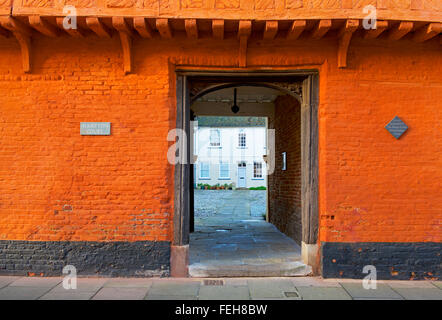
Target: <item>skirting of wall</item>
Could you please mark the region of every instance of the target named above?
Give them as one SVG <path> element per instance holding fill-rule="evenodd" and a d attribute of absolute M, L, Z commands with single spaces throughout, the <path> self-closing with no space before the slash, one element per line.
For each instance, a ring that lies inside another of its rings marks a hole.
<path fill-rule="evenodd" d="M 348 243 L 322 242 L 321 247 L 322 269 L 322 276 L 325 278 L 349 278 L 362 279 L 368 274 L 363 272 L 364 265 L 372 265 L 376 267 L 377 279 L 381 280 L 394 279 L 398 280 L 423 279 L 440 279 L 442 263 L 441 256 L 442 243 L 430 242 L 406 243 L 390 243 L 380 242 Z"/>
<path fill-rule="evenodd" d="M 139 277 L 162 276 L 169 276 L 170 262 L 170 242 L 163 241 L 159 242 L 149 241 L 123 242 L 96 242 L 80 241 L 76 242 L 66 241 L 28 241 L 0 240 L 0 275 L 28 275 L 57 276 L 62 275 L 63 266 L 70 265 L 76 266 L 78 276 L 84 276 Z"/>

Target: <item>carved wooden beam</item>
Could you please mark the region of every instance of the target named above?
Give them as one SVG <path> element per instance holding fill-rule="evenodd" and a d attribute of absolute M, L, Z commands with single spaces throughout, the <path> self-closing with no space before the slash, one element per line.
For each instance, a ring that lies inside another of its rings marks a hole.
<path fill-rule="evenodd" d="M 55 37 L 59 35 L 59 30 L 53 25 L 48 22 L 43 18 L 39 16 L 30 16 L 28 17 L 29 21 L 29 24 L 35 29 L 41 33 L 47 36 L 51 37 Z"/>
<path fill-rule="evenodd" d="M 332 25 L 332 21 L 329 19 L 325 20 L 320 20 L 316 25 L 312 31 L 311 37 L 314 39 L 320 39 L 328 32 Z"/>
<path fill-rule="evenodd" d="M 0 25 L 4 28 L 12 32 L 18 42 L 20 46 L 22 58 L 22 62 L 23 72 L 28 73 L 31 71 L 31 41 L 32 29 L 27 25 L 19 20 L 14 19 L 10 16 L 2 16 L 0 19 Z"/>
<path fill-rule="evenodd" d="M 240 44 L 239 45 L 239 66 L 242 67 L 246 67 L 247 65 L 247 52 L 248 38 L 250 37 L 251 33 L 252 25 L 251 21 L 243 20 L 242 19 L 239 23 L 238 36 Z"/>
<path fill-rule="evenodd" d="M 196 19 L 185 19 L 185 30 L 188 38 L 189 37 L 191 39 L 198 39 L 198 28 Z"/>
<path fill-rule="evenodd" d="M 65 17 L 57 17 L 56 20 L 57 26 L 61 29 L 65 31 L 73 37 L 80 38 L 85 36 L 85 31 L 79 28 L 78 26 L 78 24 L 76 29 L 71 28 L 69 29 L 64 28 L 63 23 Z"/>
<path fill-rule="evenodd" d="M 391 40 L 398 40 L 400 39 L 410 32 L 413 28 L 413 22 L 400 22 L 399 24 L 390 29 L 389 33 L 388 34 L 388 39 Z"/>
<path fill-rule="evenodd" d="M 141 37 L 146 38 L 152 38 L 154 33 L 154 32 L 149 24 L 144 17 L 135 17 L 133 21 L 134 25 L 134 27 L 140 35 Z"/>
<path fill-rule="evenodd" d="M 132 42 L 133 32 L 123 17 L 112 17 L 112 25 L 119 33 L 123 54 L 123 64 L 124 74 L 128 74 L 132 72 L 133 61 L 132 46 Z"/>
<path fill-rule="evenodd" d="M 436 36 L 442 32 L 442 23 L 431 23 L 426 26 L 416 31 L 413 37 L 413 40 L 417 42 L 423 42 L 428 40 Z"/>
<path fill-rule="evenodd" d="M 375 39 L 383 32 L 388 29 L 388 22 L 386 21 L 377 21 L 376 24 L 376 29 L 372 29 L 366 30 L 363 36 L 364 39 Z"/>
<path fill-rule="evenodd" d="M 344 27 L 340 30 L 338 37 L 339 38 L 338 43 L 338 66 L 339 68 L 343 68 L 347 67 L 347 57 L 348 49 L 353 33 L 358 29 L 359 25 L 359 20 L 347 20 Z"/>
<path fill-rule="evenodd" d="M 95 17 L 90 17 L 86 18 L 86 23 L 89 28 L 97 35 L 100 37 L 111 38 L 111 31 L 99 18 Z"/>
<path fill-rule="evenodd" d="M 161 19 L 156 19 L 156 26 L 161 36 L 161 37 L 169 39 L 172 38 L 172 30 L 170 26 L 169 21 L 167 18 L 159 18 Z"/>
<path fill-rule="evenodd" d="M 266 21 L 263 37 L 264 40 L 273 40 L 275 37 L 278 31 L 278 21 Z"/>
<path fill-rule="evenodd" d="M 214 38 L 220 40 L 224 39 L 224 20 L 212 20 L 212 34 Z"/>
<path fill-rule="evenodd" d="M 295 40 L 298 39 L 301 34 L 304 30 L 306 26 L 306 20 L 296 20 L 294 21 L 293 21 L 287 34 L 287 39 L 291 40 Z"/>

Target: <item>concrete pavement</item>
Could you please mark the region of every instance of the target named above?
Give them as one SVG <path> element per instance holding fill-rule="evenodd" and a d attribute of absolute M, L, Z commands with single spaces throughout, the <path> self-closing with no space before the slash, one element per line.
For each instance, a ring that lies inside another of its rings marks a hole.
<path fill-rule="evenodd" d="M 364 289 L 361 280 L 341 279 L 323 279 L 319 277 L 263 278 L 219 278 L 215 279 L 195 278 L 77 278 L 77 289 L 64 289 L 62 284 L 63 278 L 59 278 L 0 276 L 0 300 L 14 299 L 27 300 L 125 300 L 261 300 L 316 300 L 320 299 L 333 300 L 362 300 L 366 299 L 399 300 L 442 300 L 442 281 L 377 281 L 377 289 Z"/>

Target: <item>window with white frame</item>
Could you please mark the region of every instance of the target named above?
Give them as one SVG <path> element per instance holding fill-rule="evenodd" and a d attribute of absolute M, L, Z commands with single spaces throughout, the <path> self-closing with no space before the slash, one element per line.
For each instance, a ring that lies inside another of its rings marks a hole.
<path fill-rule="evenodd" d="M 210 177 L 210 164 L 208 163 L 202 163 L 204 162 L 200 163 L 200 179 L 209 179 Z"/>
<path fill-rule="evenodd" d="M 230 177 L 229 163 L 227 162 L 220 162 L 219 167 L 219 178 L 222 179 L 229 179 Z"/>
<path fill-rule="evenodd" d="M 244 132 L 239 132 L 238 137 L 238 147 L 241 148 L 245 148 L 246 146 L 246 133 Z"/>
<path fill-rule="evenodd" d="M 210 146 L 213 147 L 219 147 L 220 145 L 220 131 L 217 129 L 211 129 L 210 132 Z"/>
<path fill-rule="evenodd" d="M 262 172 L 262 162 L 254 162 L 253 173 L 253 177 L 256 178 L 261 178 L 263 177 Z"/>

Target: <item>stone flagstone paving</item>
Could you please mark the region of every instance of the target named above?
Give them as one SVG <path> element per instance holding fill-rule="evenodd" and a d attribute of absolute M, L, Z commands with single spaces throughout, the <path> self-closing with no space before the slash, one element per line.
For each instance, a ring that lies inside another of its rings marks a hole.
<path fill-rule="evenodd" d="M 190 261 L 189 272 L 192 277 L 233 277 L 256 276 L 301 276 L 311 274 L 311 267 L 304 264 L 301 260 L 301 249 L 293 240 L 277 230 L 275 226 L 265 221 L 262 213 L 265 212 L 265 191 L 245 190 L 228 191 L 224 190 L 196 190 L 195 196 L 196 210 L 200 211 L 204 208 L 214 208 L 213 211 L 201 212 L 195 214 L 195 230 L 190 236 Z M 250 208 L 258 204 L 257 198 L 263 198 L 260 209 L 261 214 L 253 216 Z"/>
<path fill-rule="evenodd" d="M 66 290 L 62 286 L 62 278 L 53 277 L 49 278 L 20 277 L 0 276 L 0 300 L 18 299 L 23 300 L 103 300 L 123 299 L 134 300 L 273 300 L 309 300 L 313 299 L 340 300 L 377 299 L 384 300 L 442 300 L 442 281 L 378 281 L 376 289 L 367 290 L 363 288 L 361 280 L 341 279 L 323 279 L 319 277 L 265 278 L 217 278 L 217 286 L 203 278 L 78 278 L 77 289 Z"/>

